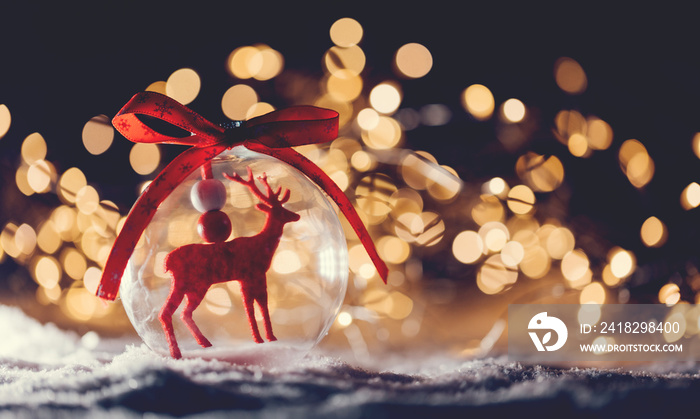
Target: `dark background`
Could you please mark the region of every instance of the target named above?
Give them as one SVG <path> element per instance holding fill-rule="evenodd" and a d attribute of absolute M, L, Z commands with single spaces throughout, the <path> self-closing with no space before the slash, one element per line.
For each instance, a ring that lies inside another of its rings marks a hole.
<path fill-rule="evenodd" d="M 366 54 L 365 89 L 395 76 L 390 69 L 394 52 L 403 44 L 414 41 L 429 47 L 435 61 L 430 74 L 418 80 L 402 80 L 405 108 L 440 102 L 452 110 L 452 120 L 445 126 L 420 128 L 407 133 L 405 148 L 429 150 L 442 163 L 455 168 L 465 182 L 477 185 L 493 176 L 502 176 L 515 183 L 514 162 L 526 150 L 560 156 L 566 168 L 568 220 L 606 246 L 611 243 L 636 251 L 641 263 L 659 267 L 659 276 L 684 275 L 689 261 L 697 260 L 698 211 L 683 211 L 679 204 L 680 193 L 690 182 L 700 180 L 698 158 L 691 152 L 691 139 L 700 129 L 700 66 L 698 25 L 690 8 L 627 5 L 603 6 L 587 2 L 571 3 L 567 6 L 513 2 L 466 3 L 446 2 L 362 4 L 329 2 L 246 5 L 240 2 L 171 2 L 122 1 L 69 4 L 62 2 L 29 2 L 0 6 L 0 103 L 6 104 L 13 116 L 10 131 L 0 142 L 1 188 L 14 188 L 12 180 L 22 140 L 32 132 L 40 132 L 48 142 L 48 159 L 56 164 L 58 172 L 77 165 L 124 213 L 136 197 L 133 185 L 143 180 L 123 164 L 131 144 L 117 134 L 109 152 L 95 157 L 84 150 L 80 136 L 84 123 L 97 114 L 114 115 L 131 96 L 182 67 L 194 68 L 202 78 L 201 94 L 189 106 L 213 121 L 224 121 L 219 102 L 224 90 L 238 82 L 225 71 L 226 56 L 238 46 L 264 42 L 284 55 L 285 69 L 322 77 L 322 55 L 332 44 L 327 31 L 341 17 L 354 17 L 365 29 L 361 46 Z M 492 122 L 481 123 L 470 118 L 459 103 L 462 90 L 476 82 L 490 87 L 498 104 L 514 96 L 539 113 L 539 126 L 529 143 L 512 153 L 498 145 Z M 575 158 L 550 134 L 555 114 L 562 109 L 573 109 L 605 119 L 615 131 L 611 148 L 586 159 Z M 653 181 L 642 190 L 634 189 L 621 172 L 617 160 L 617 148 L 629 137 L 642 140 L 657 165 Z M 579 61 L 588 76 L 588 88 L 583 95 L 569 96 L 557 88 L 553 78 L 553 63 L 563 55 Z M 664 249 L 645 249 L 639 241 L 639 226 L 651 214 L 667 223 L 672 235 Z M 1 224 L 16 216 L 20 203 L 2 203 Z M 272 93 L 262 99 L 276 106 L 289 105 Z M 163 150 L 166 162 L 182 149 L 174 146 Z M 254 87 L 275 82 L 252 82 Z"/>

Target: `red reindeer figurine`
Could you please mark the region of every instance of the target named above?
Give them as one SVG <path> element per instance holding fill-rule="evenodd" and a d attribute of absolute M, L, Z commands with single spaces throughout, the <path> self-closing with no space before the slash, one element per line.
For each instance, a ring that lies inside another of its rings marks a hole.
<path fill-rule="evenodd" d="M 160 312 L 159 318 L 165 332 L 171 354 L 175 358 L 181 358 L 181 352 L 175 337 L 172 321 L 172 316 L 186 296 L 186 304 L 181 316 L 199 345 L 207 347 L 212 345 L 202 333 L 192 318 L 193 311 L 199 306 L 211 284 L 233 281 L 240 281 L 243 302 L 254 339 L 258 343 L 264 342 L 258 329 L 253 302 L 257 302 L 262 312 L 267 341 L 277 340 L 273 333 L 268 308 L 266 273 L 270 267 L 272 258 L 278 246 L 285 224 L 299 220 L 301 216 L 281 206 L 289 199 L 290 191 L 279 188 L 274 193 L 268 182 L 265 173 L 258 178 L 266 190 L 264 194 L 256 185 L 252 170 L 248 167 L 248 181 L 236 174 L 224 175 L 228 179 L 245 185 L 261 202 L 255 207 L 266 214 L 266 221 L 261 231 L 255 236 L 235 238 L 229 241 L 214 243 L 200 243 L 181 246 L 169 253 L 165 259 L 165 271 L 170 273 L 172 278 L 170 294 Z"/>

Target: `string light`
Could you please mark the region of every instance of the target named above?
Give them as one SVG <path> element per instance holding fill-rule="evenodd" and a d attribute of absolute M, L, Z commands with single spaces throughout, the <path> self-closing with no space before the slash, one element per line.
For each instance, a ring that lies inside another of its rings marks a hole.
<path fill-rule="evenodd" d="M 114 136 L 114 131 L 109 117 L 105 115 L 99 115 L 90 119 L 85 125 L 83 129 L 82 136 L 83 143 L 87 151 L 93 155 L 99 155 L 107 151 L 113 142 Z"/>
<path fill-rule="evenodd" d="M 330 28 L 330 37 L 333 43 L 341 47 L 351 47 L 360 43 L 363 36 L 363 29 L 360 23 L 354 19 L 350 18 L 341 18 L 333 23 Z"/>
<path fill-rule="evenodd" d="M 285 71 L 285 56 L 266 44 L 236 47 L 226 58 L 226 71 L 237 80 L 221 97 L 221 111 L 232 120 L 248 119 L 274 110 L 265 97 L 270 91 L 267 82 L 284 74 L 285 80 L 274 86 L 288 102 L 310 103 L 339 110 L 342 136 L 328 147 L 309 146 L 298 149 L 319 164 L 352 199 L 374 238 L 381 256 L 392 267 L 391 287 L 377 286 L 377 272 L 353 234 L 347 234 L 351 290 L 334 324 L 348 339 L 385 342 L 414 337 L 425 331 L 427 319 L 422 313 L 435 297 L 420 258 L 438 254 L 446 264 L 454 261 L 471 273 L 467 280 L 486 296 L 553 282 L 578 295 L 579 304 L 613 302 L 617 291 L 625 289 L 638 268 L 635 253 L 612 245 L 605 260 L 590 252 L 566 214 L 551 210 L 553 200 L 567 196 L 564 156 L 590 158 L 596 153 L 614 153 L 612 123 L 574 109 L 561 109 L 551 121 L 536 121 L 552 126 L 553 143 L 561 148 L 548 155 L 528 150 L 526 141 L 513 151 L 513 168 L 468 183 L 461 180 L 456 170 L 442 164 L 428 152 L 401 149 L 409 131 L 420 126 L 437 128 L 459 118 L 458 111 L 440 103 L 404 109 L 404 86 L 398 81 L 367 77 L 368 58 L 360 45 L 365 35 L 361 23 L 349 17 L 333 22 L 329 32 L 331 44 L 321 57 L 323 75 L 318 79 Z M 0 234 L 0 262 L 10 258 L 27 267 L 37 286 L 37 302 L 55 305 L 78 323 L 118 315 L 113 308 L 103 308 L 94 297 L 102 268 L 123 216 L 115 206 L 102 198 L 99 185 L 90 184 L 83 170 L 73 166 L 60 174 L 48 157 L 48 142 L 37 132 L 24 138 L 14 184 L 29 200 L 40 194 L 55 193 L 60 201 L 40 222 L 7 221 Z M 538 118 L 536 106 L 513 97 L 498 104 L 490 88 L 473 82 L 458 95 L 470 123 L 520 129 Z M 637 190 L 646 187 L 653 180 L 657 166 L 641 140 L 629 139 L 621 143 L 616 156 L 621 172 Z M 410 42 L 394 51 L 394 75 L 401 80 L 428 77 L 436 64 L 428 46 Z M 146 87 L 189 104 L 201 93 L 202 81 L 195 69 L 181 68 Z M 553 80 L 565 95 L 582 95 L 588 89 L 588 78 L 580 62 L 564 56 L 554 64 Z M 107 115 L 97 115 L 84 124 L 82 138 L 85 149 L 94 156 L 111 153 L 114 132 Z M 130 165 L 138 175 L 151 176 L 162 162 L 157 145 L 135 144 L 130 154 Z M 669 227 L 658 217 L 648 217 L 639 228 L 639 244 L 653 248 L 663 247 L 669 239 Z M 219 316 L 230 313 L 240 290 L 226 286 L 212 289 L 201 308 Z M 293 277 L 309 259 L 301 252 L 280 248 L 271 264 L 277 274 Z M 193 217 L 182 216 L 170 221 L 164 238 L 174 247 L 198 240 L 192 234 Z M 700 186 L 691 179 L 680 195 L 680 207 L 688 212 L 700 206 Z M 658 302 L 674 306 L 684 300 L 678 283 L 667 283 L 658 290 Z M 6 137 L 12 123 L 8 107 L 0 104 L 0 138 Z M 160 269 L 164 255 L 156 255 L 156 277 L 167 281 L 168 275 Z M 692 151 L 700 158 L 700 133 L 691 139 Z M 236 211 L 248 211 L 256 202 L 236 202 Z"/>
<path fill-rule="evenodd" d="M 494 112 L 495 102 L 492 92 L 485 86 L 480 84 L 474 84 L 465 89 L 462 95 L 462 103 L 465 109 L 477 120 L 485 120 L 490 118 Z"/>
<path fill-rule="evenodd" d="M 177 70 L 170 75 L 166 81 L 165 92 L 166 94 L 184 105 L 188 104 L 194 100 L 199 93 L 201 85 L 201 81 L 197 72 L 189 68 L 183 68 Z"/>
<path fill-rule="evenodd" d="M 0 140 L 6 135 L 10 128 L 11 122 L 11 114 L 8 107 L 4 104 L 0 104 Z"/>
<path fill-rule="evenodd" d="M 583 93 L 587 87 L 587 77 L 581 65 L 575 60 L 568 57 L 561 57 L 555 64 L 554 77 L 556 82 L 560 89 L 569 94 L 575 95 Z"/>
<path fill-rule="evenodd" d="M 404 45 L 398 49 L 395 55 L 394 63 L 399 74 L 408 78 L 421 78 L 428 74 L 432 67 L 433 63 L 433 59 L 429 49 L 422 45 L 417 43 L 410 43 Z"/>

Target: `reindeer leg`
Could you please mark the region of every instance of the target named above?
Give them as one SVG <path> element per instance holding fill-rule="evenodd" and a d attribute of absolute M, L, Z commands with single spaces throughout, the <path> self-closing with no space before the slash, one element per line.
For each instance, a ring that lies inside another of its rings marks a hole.
<path fill-rule="evenodd" d="M 181 316 L 182 320 L 187 326 L 199 345 L 205 348 L 213 345 L 210 342 L 202 333 L 192 318 L 193 312 L 200 304 L 206 293 L 206 290 L 205 293 L 197 292 L 191 292 L 186 294 L 186 304 Z"/>
<path fill-rule="evenodd" d="M 263 343 L 264 341 L 261 336 L 258 329 L 257 322 L 255 317 L 254 302 L 255 299 L 254 296 L 250 295 L 250 288 L 241 287 L 242 291 L 242 295 L 243 301 L 246 311 L 250 326 L 254 339 L 256 343 Z"/>
<path fill-rule="evenodd" d="M 268 341 L 276 341 L 277 339 L 274 335 L 272 329 L 271 321 L 268 306 L 268 299 L 267 290 L 260 293 L 260 296 L 256 298 L 257 301 L 262 313 L 265 325 L 266 337 Z"/>
<path fill-rule="evenodd" d="M 184 292 L 173 283 L 170 293 L 159 314 L 159 319 L 163 327 L 169 347 L 170 352 L 173 357 L 177 359 L 181 358 L 181 352 L 175 337 L 172 321 L 172 316 L 180 304 L 184 296 Z"/>

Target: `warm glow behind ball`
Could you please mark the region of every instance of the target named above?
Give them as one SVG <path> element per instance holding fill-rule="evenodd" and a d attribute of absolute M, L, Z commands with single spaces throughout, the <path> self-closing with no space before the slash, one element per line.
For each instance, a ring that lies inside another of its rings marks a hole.
<path fill-rule="evenodd" d="M 232 238 L 256 235 L 263 227 L 265 215 L 254 207 L 259 202 L 245 186 L 225 179 L 222 174 L 235 172 L 246 178 L 246 167 L 250 167 L 256 177 L 266 173 L 271 186 L 275 189 L 280 186 L 291 190 L 291 197 L 284 207 L 300 215 L 300 220 L 286 225 L 267 277 L 270 311 L 273 329 L 279 341 L 256 344 L 253 340 L 241 298 L 240 285 L 237 281 L 212 285 L 203 302 L 194 312 L 194 320 L 214 346 L 204 349 L 199 347 L 180 318 L 184 302 L 173 317 L 176 336 L 184 357 L 199 357 L 225 359 L 236 362 L 255 363 L 283 360 L 304 355 L 326 335 L 343 301 L 348 277 L 348 255 L 346 241 L 338 216 L 319 188 L 294 168 L 271 157 L 252 152 L 242 147 L 237 147 L 212 161 L 214 176 L 225 184 L 228 190 L 228 200 L 222 211 L 227 212 L 233 226 Z M 190 190 L 200 178 L 200 170 L 196 172 L 179 185 L 159 207 L 128 264 L 120 290 L 123 305 L 134 327 L 145 343 L 157 353 L 169 355 L 168 346 L 158 315 L 170 290 L 170 276 L 163 269 L 163 258 L 181 244 L 202 242 L 196 231 L 199 214 L 190 201 Z M 262 318 L 258 313 L 259 327 L 263 331 Z"/>

